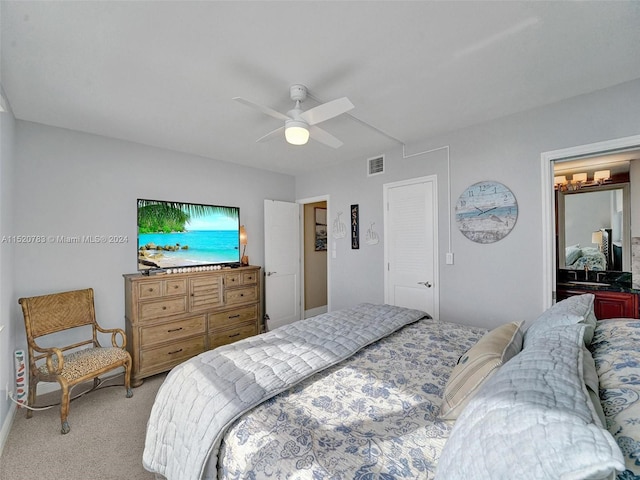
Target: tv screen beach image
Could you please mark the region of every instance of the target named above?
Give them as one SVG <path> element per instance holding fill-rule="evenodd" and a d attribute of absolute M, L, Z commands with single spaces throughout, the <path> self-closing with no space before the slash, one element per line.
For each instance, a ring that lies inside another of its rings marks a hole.
<path fill-rule="evenodd" d="M 235 207 L 146 200 L 138 199 L 138 269 L 143 270 L 160 268 L 189 267 L 240 262 L 239 227 L 239 209 Z"/>

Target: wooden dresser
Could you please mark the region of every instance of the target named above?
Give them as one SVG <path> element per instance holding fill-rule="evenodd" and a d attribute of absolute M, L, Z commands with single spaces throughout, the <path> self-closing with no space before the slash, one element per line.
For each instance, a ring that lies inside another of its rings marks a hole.
<path fill-rule="evenodd" d="M 125 312 L 127 348 L 133 359 L 132 386 L 139 386 L 144 378 L 170 369 L 182 362 L 209 349 L 260 333 L 261 320 L 260 267 L 249 266 L 232 269 L 146 276 L 139 274 L 125 274 Z"/>
<path fill-rule="evenodd" d="M 601 320 L 613 318 L 640 318 L 639 301 L 638 294 L 612 291 L 594 290 L 571 288 L 558 288 L 557 293 L 557 300 L 559 301 L 575 295 L 580 295 L 590 293 L 595 294 L 594 305 L 594 312 L 597 319 Z"/>

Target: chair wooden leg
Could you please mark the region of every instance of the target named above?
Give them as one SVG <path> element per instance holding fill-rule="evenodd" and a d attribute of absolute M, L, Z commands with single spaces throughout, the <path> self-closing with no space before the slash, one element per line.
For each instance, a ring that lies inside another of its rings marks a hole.
<path fill-rule="evenodd" d="M 131 366 L 132 368 L 131 362 L 127 362 L 124 366 L 125 366 L 125 371 L 124 380 L 126 391 L 126 398 L 130 398 L 133 396 L 133 392 L 131 388 L 130 376 L 131 374 Z"/>
<path fill-rule="evenodd" d="M 61 385 L 62 389 L 61 404 L 60 410 L 61 416 L 61 433 L 66 434 L 70 431 L 70 427 L 67 420 L 69 409 L 69 404 L 70 402 L 68 386 L 65 384 Z"/>
<path fill-rule="evenodd" d="M 35 376 L 30 375 L 29 385 L 28 400 L 28 406 L 33 407 L 36 402 L 37 384 L 37 380 Z M 26 418 L 32 418 L 34 412 L 30 409 L 26 409 Z"/>

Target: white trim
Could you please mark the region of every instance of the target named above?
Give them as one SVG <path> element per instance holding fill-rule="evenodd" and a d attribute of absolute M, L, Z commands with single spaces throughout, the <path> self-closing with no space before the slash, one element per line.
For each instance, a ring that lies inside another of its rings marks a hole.
<path fill-rule="evenodd" d="M 17 405 L 13 401 L 9 401 L 11 405 L 4 422 L 0 431 L 0 455 L 1 457 L 6 442 L 8 438 L 17 410 Z"/>
<path fill-rule="evenodd" d="M 325 313 L 327 313 L 328 310 L 326 305 L 307 310 L 304 311 L 304 317 L 305 319 Z"/>
<path fill-rule="evenodd" d="M 299 277 L 300 279 L 301 313 L 304 319 L 305 318 L 304 279 L 304 222 L 300 221 L 300 247 L 301 257 Z M 304 218 L 303 211 L 305 203 L 306 204 L 321 202 L 326 202 L 327 212 L 327 223 L 331 217 L 330 195 L 322 195 L 320 196 L 312 197 L 296 200 L 296 203 L 300 204 L 301 214 L 301 218 Z M 327 303 L 326 307 L 328 311 L 331 311 L 331 292 L 330 257 L 331 245 L 329 244 L 330 236 L 328 233 L 327 244 Z"/>
<path fill-rule="evenodd" d="M 432 201 L 434 229 L 433 247 L 434 285 L 435 290 L 434 297 L 434 312 L 428 312 L 435 320 L 439 320 L 439 298 L 440 294 L 439 279 L 439 243 L 438 200 L 437 175 L 427 176 L 389 183 L 383 184 L 383 195 L 384 227 L 383 231 L 384 239 L 384 299 L 385 303 L 389 303 L 388 290 L 388 271 L 386 266 L 389 262 L 388 245 L 388 223 L 387 218 L 388 190 L 392 188 L 421 183 L 431 182 L 433 185 L 433 196 Z"/>
<path fill-rule="evenodd" d="M 552 292 L 555 288 L 555 220 L 553 194 L 553 162 L 557 160 L 567 160 L 577 157 L 601 154 L 608 154 L 616 151 L 634 148 L 640 148 L 640 135 L 631 136 L 615 139 L 546 152 L 542 152 L 541 157 L 542 224 L 542 253 L 543 269 L 542 288 L 543 310 L 549 308 L 553 302 Z"/>

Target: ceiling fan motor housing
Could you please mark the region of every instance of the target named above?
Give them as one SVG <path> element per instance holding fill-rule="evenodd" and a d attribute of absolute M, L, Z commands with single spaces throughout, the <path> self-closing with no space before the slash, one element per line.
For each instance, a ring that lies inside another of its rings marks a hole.
<path fill-rule="evenodd" d="M 291 100 L 296 101 L 300 101 L 300 102 L 304 101 L 307 97 L 307 88 L 303 85 L 299 84 L 295 84 L 290 87 L 290 96 Z"/>

